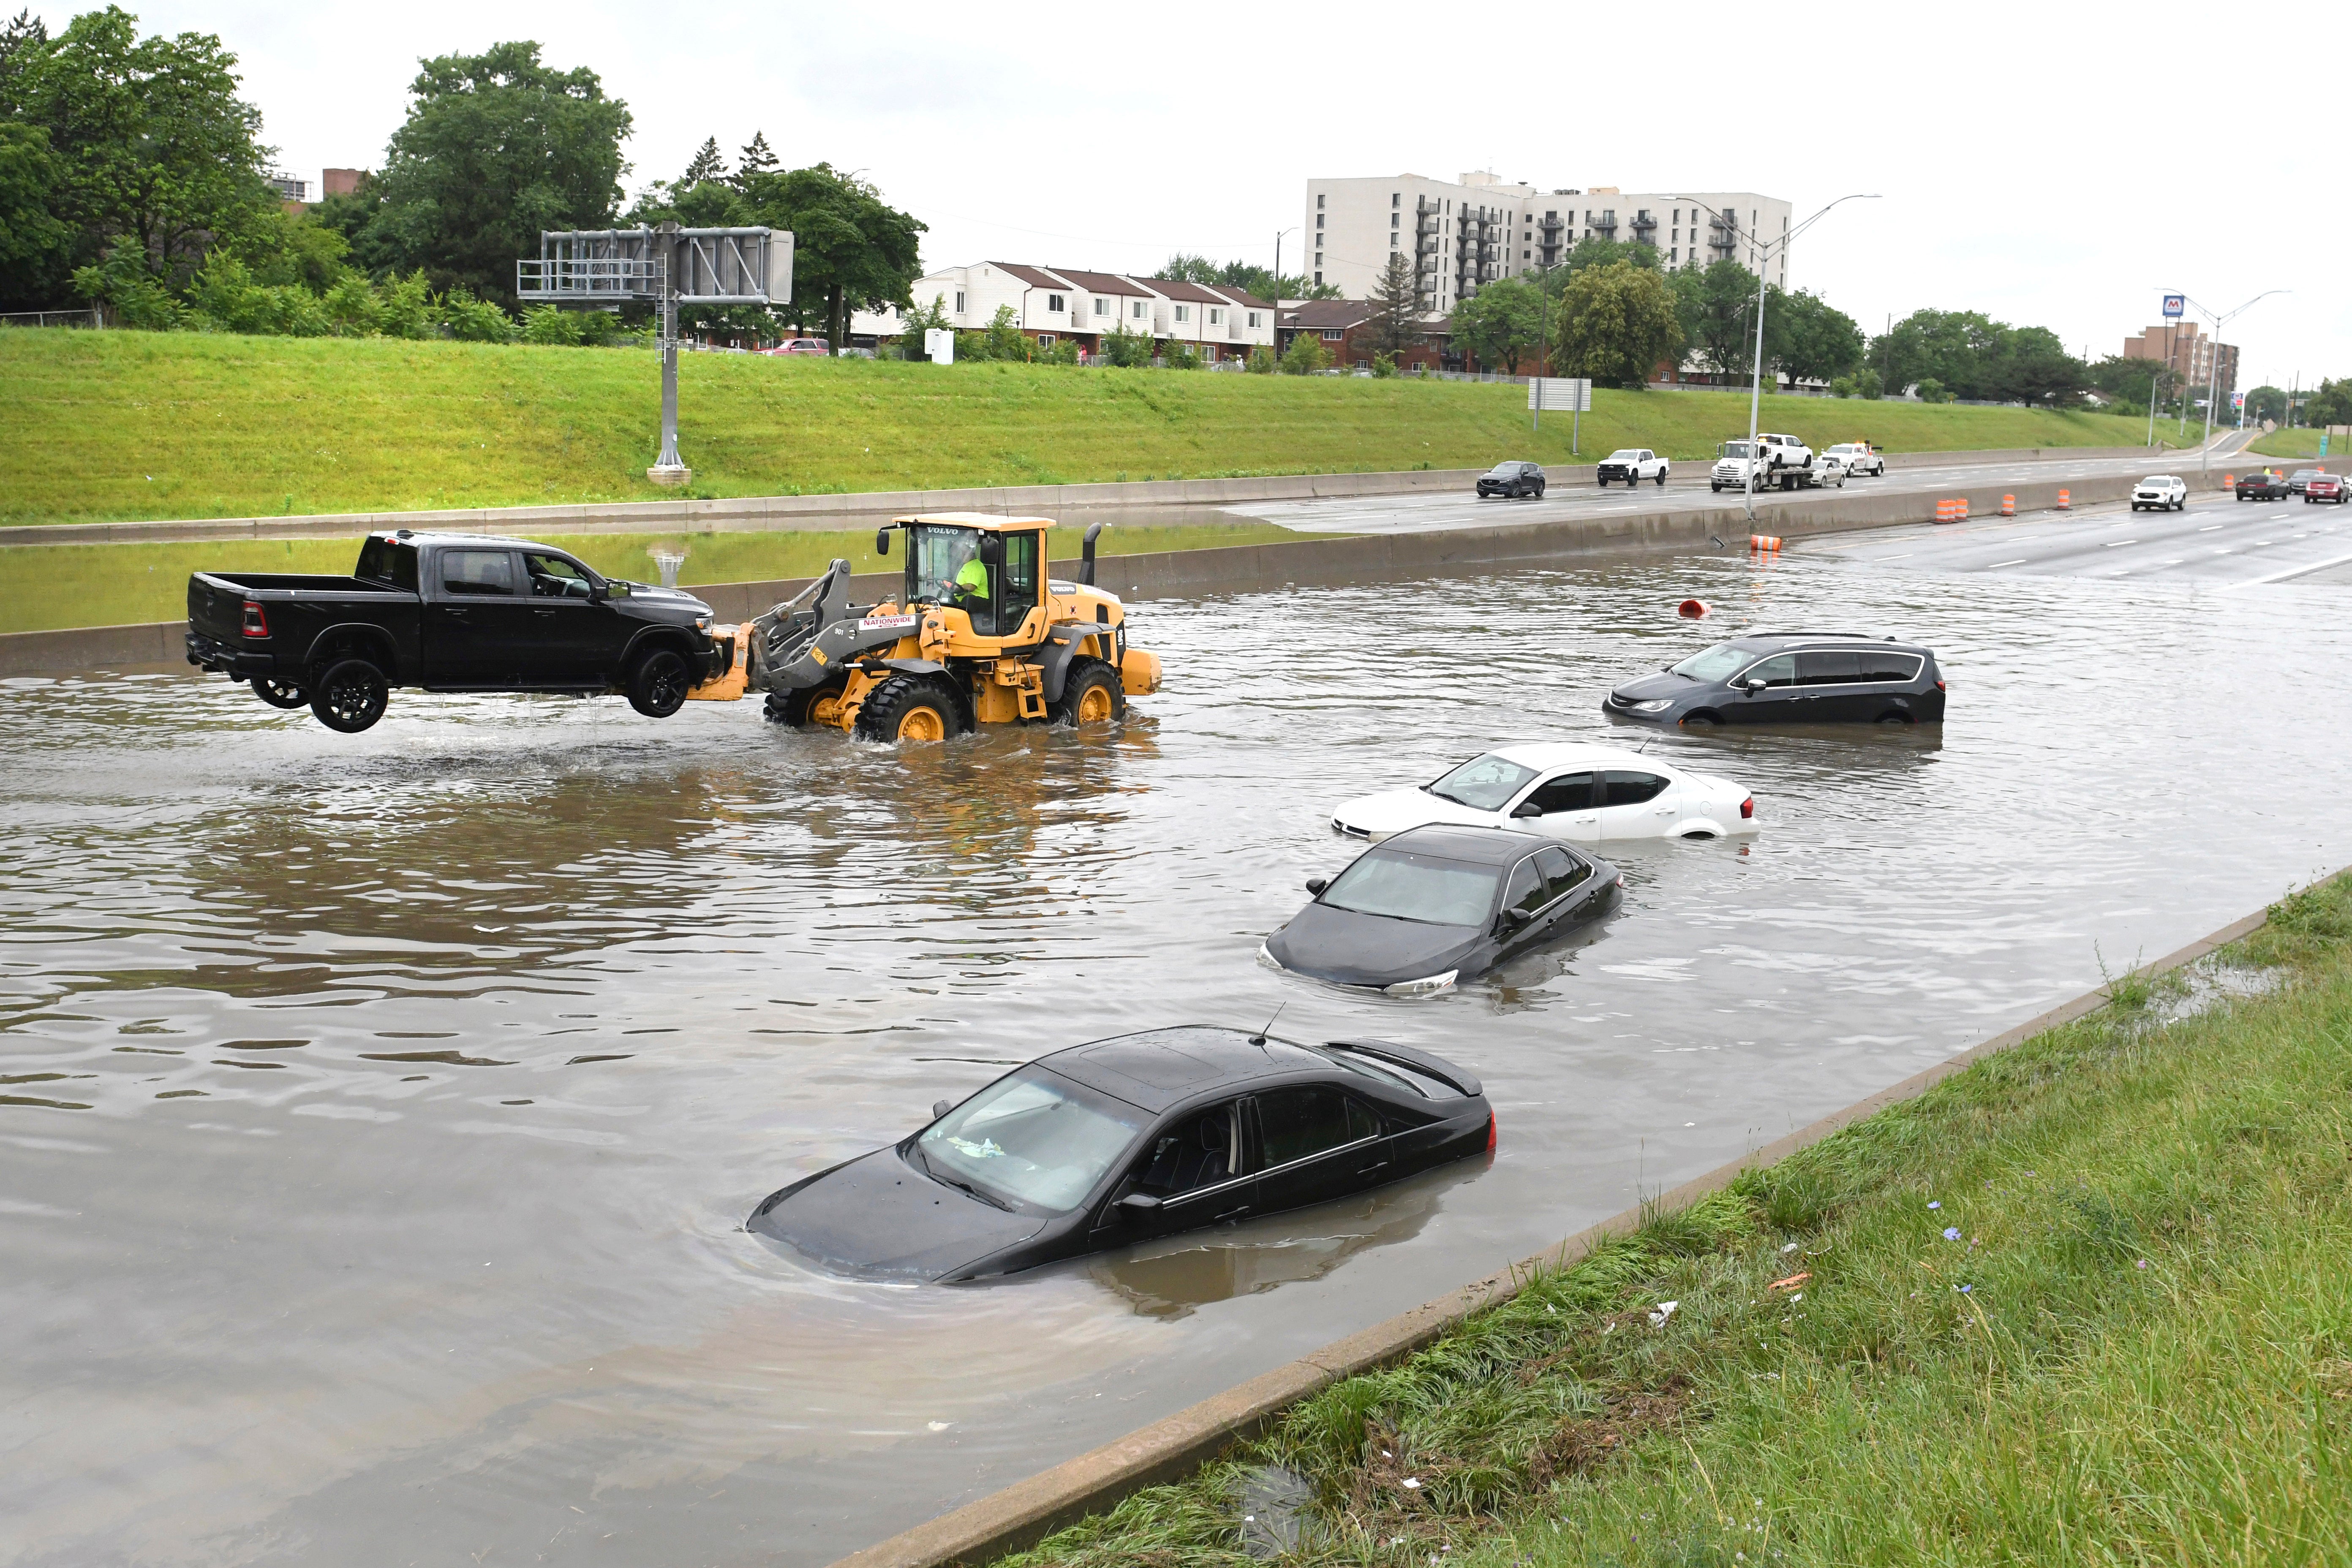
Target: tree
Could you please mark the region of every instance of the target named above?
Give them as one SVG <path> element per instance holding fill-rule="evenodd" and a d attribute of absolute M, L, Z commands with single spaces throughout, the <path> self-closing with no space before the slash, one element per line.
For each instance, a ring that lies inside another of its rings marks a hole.
<path fill-rule="evenodd" d="M 1179 252 L 1172 256 L 1157 275 L 1163 279 L 1237 289 L 1263 300 L 1337 299 L 1341 293 L 1335 286 L 1310 282 L 1302 275 L 1277 275 L 1268 268 L 1238 260 L 1217 264 L 1205 257 Z"/>
<path fill-rule="evenodd" d="M 1450 325 L 1454 347 L 1475 355 L 1483 366 L 1503 366 L 1507 374 L 1517 374 L 1521 358 L 1542 342 L 1547 303 L 1541 291 L 1525 278 L 1510 277 L 1485 285 L 1475 295 L 1454 307 Z"/>
<path fill-rule="evenodd" d="M 792 232 L 794 237 L 793 309 L 801 310 L 804 295 L 824 300 L 828 340 L 837 354 L 845 345 L 850 311 L 910 305 L 909 287 L 920 270 L 919 237 L 928 226 L 908 215 L 887 206 L 872 184 L 822 163 L 810 168 L 754 176 L 747 181 L 743 206 L 750 222 Z"/>
<path fill-rule="evenodd" d="M 1948 398 L 1981 398 L 1986 396 L 1985 362 L 1998 344 L 2002 327 L 1980 312 L 1922 310 L 1902 320 L 1873 344 L 1872 354 L 1890 388 L 1901 388 L 1931 380 Z"/>
<path fill-rule="evenodd" d="M 2321 427 L 2352 424 L 2352 380 L 2323 380 L 2317 392 L 2312 395 L 2305 405 L 2305 424 Z"/>
<path fill-rule="evenodd" d="M 2078 404 L 2090 384 L 2087 368 L 2080 359 L 2067 353 L 2057 334 L 2043 327 L 2001 328 L 1986 368 L 1985 391 L 1996 401 L 2018 401 L 2039 406 L 2071 406 Z"/>
<path fill-rule="evenodd" d="M 271 151 L 259 144 L 260 113 L 236 96 L 236 58 L 212 35 L 138 37 L 136 18 L 112 5 L 76 17 L 54 41 L 20 17 L 0 40 L 0 84 L 11 118 L 45 131 L 56 178 L 47 216 L 69 229 L 67 260 L 94 265 L 125 237 L 153 276 L 171 283 L 189 277 L 215 241 L 244 234 L 277 205 L 261 175 Z"/>
<path fill-rule="evenodd" d="M 1316 331 L 1301 331 L 1294 334 L 1292 341 L 1280 357 L 1279 364 L 1283 374 L 1302 375 L 1314 374 L 1329 367 L 1331 357 Z"/>
<path fill-rule="evenodd" d="M 723 181 L 727 178 L 724 161 L 714 136 L 708 138 L 693 157 L 676 186 L 678 190 L 687 191 L 705 182 Z"/>
<path fill-rule="evenodd" d="M 1702 353 L 1712 370 L 1735 380 L 1748 378 L 1754 365 L 1758 276 L 1736 261 L 1725 258 L 1700 268 L 1677 268 L 1669 275 L 1677 321 L 1685 343 Z M 1767 309 L 1768 326 L 1775 313 Z"/>
<path fill-rule="evenodd" d="M 1775 289 L 1768 299 L 1767 342 L 1776 369 L 1794 378 L 1828 382 L 1852 373 L 1862 362 L 1865 347 L 1864 334 L 1857 322 L 1811 293 L 1802 290 L 1784 293 Z"/>
<path fill-rule="evenodd" d="M 1419 290 L 1412 263 L 1402 253 L 1391 253 L 1372 297 L 1373 311 L 1363 336 L 1372 353 L 1388 356 L 1392 365 L 1394 357 L 1421 340 L 1426 299 Z"/>
<path fill-rule="evenodd" d="M 383 204 L 357 245 L 362 258 L 376 269 L 423 268 L 436 285 L 493 301 L 513 300 L 516 260 L 538 253 L 540 231 L 609 226 L 620 197 L 621 143 L 634 123 L 625 103 L 605 97 L 597 75 L 585 68 L 560 72 L 541 63 L 539 43 L 498 43 L 481 55 L 426 58 L 410 88 L 415 102 L 388 146 L 386 164 L 378 180 Z"/>
<path fill-rule="evenodd" d="M 1644 387 L 1656 364 L 1677 358 L 1685 342 L 1673 295 L 1661 273 L 1623 260 L 1575 273 L 1563 293 L 1554 340 L 1557 363 L 1591 378 L 1635 388 Z"/>
<path fill-rule="evenodd" d="M 1551 271 L 1564 276 L 1593 267 L 1605 267 L 1622 260 L 1642 268 L 1656 269 L 1661 259 L 1654 246 L 1642 241 L 1619 241 L 1596 234 L 1591 234 L 1578 242 Z"/>
<path fill-rule="evenodd" d="M 2266 384 L 2252 389 L 2247 395 L 2246 416 L 2250 424 L 2268 420 L 2275 424 L 2284 422 L 2288 396 L 2285 391 L 2273 385 Z"/>
<path fill-rule="evenodd" d="M 753 139 L 740 150 L 738 165 L 731 181 L 740 189 L 751 176 L 777 172 L 782 165 L 765 140 L 763 132 L 755 131 Z"/>
<path fill-rule="evenodd" d="M 50 152 L 46 128 L 0 120 L 0 301 L 36 303 L 58 297 L 66 284 L 73 231 L 51 214 L 62 202 L 63 169 Z"/>
<path fill-rule="evenodd" d="M 944 294 L 935 294 L 929 306 L 913 305 L 902 315 L 903 330 L 898 340 L 899 358 L 908 361 L 928 363 L 929 356 L 925 347 L 927 331 L 949 329 L 952 323 L 944 304 Z"/>

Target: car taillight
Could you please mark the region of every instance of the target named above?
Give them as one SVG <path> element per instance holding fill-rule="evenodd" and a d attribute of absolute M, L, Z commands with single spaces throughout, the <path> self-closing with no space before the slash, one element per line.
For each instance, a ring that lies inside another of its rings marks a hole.
<path fill-rule="evenodd" d="M 242 635 L 247 637 L 265 638 L 270 635 L 263 608 L 259 604 L 252 601 L 246 601 L 243 605 L 242 619 Z"/>
<path fill-rule="evenodd" d="M 1739 815 L 1743 820 L 1754 818 L 1754 803 L 1751 795 L 1743 799 L 1739 808 Z"/>
<path fill-rule="evenodd" d="M 1486 1152 L 1493 1152 L 1496 1147 L 1497 1138 L 1496 1120 L 1494 1112 L 1490 1110 L 1489 1123 L 1487 1131 Z"/>
<path fill-rule="evenodd" d="M 1936 681 L 1937 689 L 1940 692 L 1945 692 L 1947 689 L 1944 681 L 1940 679 Z"/>

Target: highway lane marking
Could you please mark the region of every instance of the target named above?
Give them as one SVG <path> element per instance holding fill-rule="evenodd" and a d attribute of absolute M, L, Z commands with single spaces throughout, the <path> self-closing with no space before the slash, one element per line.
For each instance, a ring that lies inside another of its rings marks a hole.
<path fill-rule="evenodd" d="M 2217 531 L 2225 525 L 2216 524 L 2199 529 L 2198 531 Z"/>
<path fill-rule="evenodd" d="M 2228 584 L 2232 588 L 2274 583 L 2326 570 L 2352 562 L 2352 553 L 2315 563 L 2285 569 L 2273 574 Z"/>
<path fill-rule="evenodd" d="M 2103 548 L 2114 548 L 2126 546 L 2140 542 L 2135 539 L 2116 542 L 2108 542 L 2104 544 Z"/>
<path fill-rule="evenodd" d="M 2015 560 L 1992 563 L 1984 569 L 1990 570 L 2026 563 L 2029 558 L 2019 558 Z"/>

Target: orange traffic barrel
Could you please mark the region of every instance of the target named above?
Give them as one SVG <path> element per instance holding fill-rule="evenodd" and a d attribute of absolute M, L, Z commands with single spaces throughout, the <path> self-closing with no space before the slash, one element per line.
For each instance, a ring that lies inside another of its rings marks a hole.
<path fill-rule="evenodd" d="M 1936 521 L 1939 523 L 1950 523 L 1965 520 L 1967 516 L 1966 500 L 1958 499 L 1946 499 L 1937 500 Z"/>
<path fill-rule="evenodd" d="M 2233 488 L 2235 483 L 2234 474 L 2225 474 L 2224 482 L 2224 488 Z"/>
<path fill-rule="evenodd" d="M 2003 494 L 2000 514 L 2004 517 L 2014 517 L 2016 513 L 2015 499 L 2013 494 Z"/>
<path fill-rule="evenodd" d="M 2058 491 L 2056 510 L 2065 511 L 2070 510 L 2070 490 L 2063 489 Z"/>
<path fill-rule="evenodd" d="M 1780 536 L 1752 534 L 1750 541 L 1751 552 L 1776 552 L 1782 547 L 1782 540 Z"/>
<path fill-rule="evenodd" d="M 1685 618 L 1704 618 L 1709 612 L 1709 606 L 1696 598 L 1685 598 L 1676 608 L 1678 616 Z"/>

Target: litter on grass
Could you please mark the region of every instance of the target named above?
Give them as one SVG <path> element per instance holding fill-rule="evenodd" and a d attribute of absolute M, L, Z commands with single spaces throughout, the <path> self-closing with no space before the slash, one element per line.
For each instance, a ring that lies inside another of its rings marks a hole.
<path fill-rule="evenodd" d="M 1813 1277 L 1810 1271 L 1801 1271 L 1786 1278 L 1774 1281 L 1768 1287 L 1768 1290 L 1774 1291 L 1797 1289 L 1810 1280 Z"/>
<path fill-rule="evenodd" d="M 1671 1318 L 1679 1306 L 1678 1300 L 1667 1300 L 1660 1303 L 1649 1315 L 1649 1322 L 1653 1328 L 1662 1328 Z"/>

